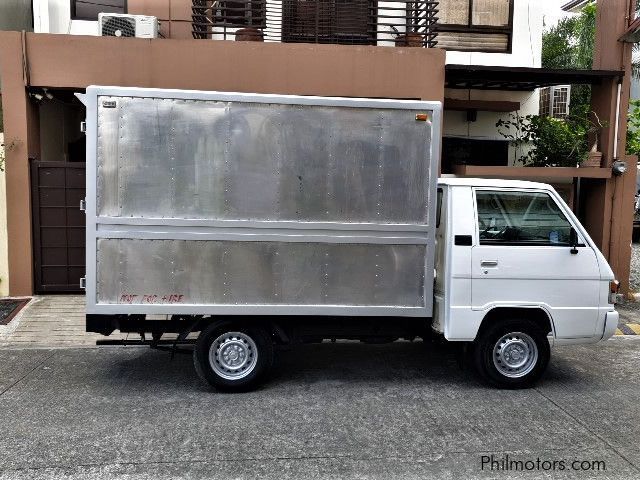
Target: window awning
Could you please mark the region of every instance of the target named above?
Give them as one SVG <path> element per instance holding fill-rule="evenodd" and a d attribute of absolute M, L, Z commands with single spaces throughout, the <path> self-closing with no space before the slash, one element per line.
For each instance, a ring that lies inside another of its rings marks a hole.
<path fill-rule="evenodd" d="M 624 71 L 604 70 L 578 70 L 520 67 L 506 67 L 450 64 L 445 66 L 445 88 L 462 89 L 497 90 L 522 91 L 531 91 L 537 88 L 557 85 L 574 84 L 584 84 L 599 85 L 603 80 L 624 77 Z"/>

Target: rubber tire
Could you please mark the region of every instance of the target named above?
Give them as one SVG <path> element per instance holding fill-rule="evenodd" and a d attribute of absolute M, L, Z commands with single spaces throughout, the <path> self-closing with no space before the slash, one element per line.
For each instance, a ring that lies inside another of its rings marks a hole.
<path fill-rule="evenodd" d="M 529 388 L 537 382 L 546 370 L 550 357 L 550 347 L 547 335 L 536 323 L 526 320 L 508 319 L 491 325 L 483 331 L 473 344 L 472 353 L 473 362 L 482 379 L 489 384 L 495 387 L 507 389 L 516 389 Z M 502 336 L 511 332 L 520 332 L 528 334 L 534 341 L 538 349 L 538 359 L 536 365 L 527 375 L 517 378 L 510 378 L 503 375 L 496 368 L 493 361 L 493 350 L 496 343 Z"/>
<path fill-rule="evenodd" d="M 193 353 L 194 367 L 200 379 L 219 390 L 226 392 L 245 392 L 254 389 L 264 381 L 273 363 L 274 353 L 273 341 L 268 331 L 263 327 L 240 324 L 230 321 L 212 323 L 201 332 L 197 339 Z M 255 367 L 249 375 L 241 379 L 231 380 L 220 377 L 211 367 L 209 361 L 209 351 L 213 341 L 226 332 L 241 332 L 251 337 L 255 343 L 258 353 L 258 359 Z"/>

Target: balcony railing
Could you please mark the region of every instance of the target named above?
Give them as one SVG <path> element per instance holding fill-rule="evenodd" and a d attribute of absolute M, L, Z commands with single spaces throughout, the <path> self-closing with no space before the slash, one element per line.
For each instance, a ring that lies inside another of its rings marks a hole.
<path fill-rule="evenodd" d="M 244 0 L 230 1 L 192 0 L 192 22 L 194 39 L 247 40 L 276 42 L 416 46 L 433 47 L 437 44 L 437 35 L 435 27 L 438 1 L 413 2 L 393 0 L 387 1 L 365 0 Z"/>

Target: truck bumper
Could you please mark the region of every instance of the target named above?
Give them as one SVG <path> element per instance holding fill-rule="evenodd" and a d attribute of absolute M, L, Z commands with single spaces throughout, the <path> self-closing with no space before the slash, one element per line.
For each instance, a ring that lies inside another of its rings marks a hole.
<path fill-rule="evenodd" d="M 606 313 L 604 333 L 602 339 L 602 340 L 606 340 L 613 336 L 617 328 L 619 320 L 619 313 L 616 311 L 610 311 Z"/>

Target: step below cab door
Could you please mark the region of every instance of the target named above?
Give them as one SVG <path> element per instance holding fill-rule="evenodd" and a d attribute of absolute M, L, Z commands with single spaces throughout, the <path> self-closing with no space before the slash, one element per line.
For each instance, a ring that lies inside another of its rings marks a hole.
<path fill-rule="evenodd" d="M 571 229 L 575 227 L 562 210 L 569 208 L 556 200 L 550 191 L 542 190 L 527 190 L 474 188 L 476 207 L 476 237 L 472 251 L 472 309 L 477 310 L 486 310 L 495 306 L 506 305 L 541 306 L 551 313 L 557 338 L 594 337 L 598 317 L 600 273 L 596 253 L 579 235 L 577 253 L 570 246 Z"/>

